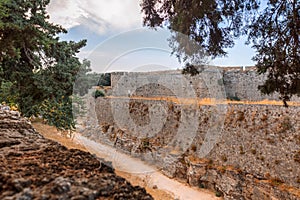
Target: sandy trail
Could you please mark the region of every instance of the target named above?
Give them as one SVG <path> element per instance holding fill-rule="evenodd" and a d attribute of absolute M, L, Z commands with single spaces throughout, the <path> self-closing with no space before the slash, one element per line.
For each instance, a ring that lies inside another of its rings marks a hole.
<path fill-rule="evenodd" d="M 175 200 L 173 199 L 191 200 L 195 199 L 200 200 L 220 200 L 223 198 L 217 198 L 214 193 L 208 190 L 197 188 L 192 188 L 184 184 L 165 176 L 154 168 L 135 158 L 130 157 L 129 155 L 117 152 L 114 148 L 97 143 L 86 138 L 79 134 L 75 133 L 74 139 L 71 139 L 65 135 L 62 135 L 56 128 L 36 121 L 33 125 L 35 129 L 45 137 L 56 141 L 69 148 L 74 148 L 93 153 L 100 157 L 113 162 L 113 166 L 116 170 L 116 174 L 125 178 L 132 184 L 146 188 L 147 192 L 152 195 L 155 200 Z"/>
<path fill-rule="evenodd" d="M 128 155 L 117 151 L 113 148 L 109 146 L 98 143 L 91 140 L 76 133 L 74 140 L 83 145 L 87 148 L 89 152 L 93 153 L 102 158 L 113 163 L 114 168 L 119 171 L 131 174 L 138 177 L 146 182 L 146 186 L 150 188 L 157 187 L 157 189 L 166 191 L 172 194 L 174 199 L 187 200 L 208 200 L 221 199 L 216 197 L 213 193 L 206 190 L 202 190 L 197 188 L 193 188 L 186 185 L 175 180 L 169 178 L 164 175 L 153 167 L 146 164 L 142 161 L 132 157 Z"/>

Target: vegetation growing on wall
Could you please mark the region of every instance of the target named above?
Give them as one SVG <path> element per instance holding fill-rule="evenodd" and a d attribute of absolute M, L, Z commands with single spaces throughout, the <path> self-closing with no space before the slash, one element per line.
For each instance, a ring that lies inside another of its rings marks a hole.
<path fill-rule="evenodd" d="M 100 90 L 95 90 L 97 91 L 94 91 L 92 95 L 95 99 L 99 97 L 104 97 L 105 95 L 105 93 L 104 92 Z"/>

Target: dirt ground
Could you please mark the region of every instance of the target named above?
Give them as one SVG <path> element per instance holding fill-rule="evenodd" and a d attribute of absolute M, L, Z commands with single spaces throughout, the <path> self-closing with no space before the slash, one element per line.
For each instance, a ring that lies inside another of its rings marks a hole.
<path fill-rule="evenodd" d="M 46 138 L 56 141 L 70 149 L 79 149 L 84 151 L 88 151 L 87 150 L 84 146 L 80 144 L 75 142 L 69 135 L 61 133 L 54 127 L 52 127 L 41 122 L 33 122 L 33 127 L 41 134 Z M 128 181 L 134 186 L 139 186 L 144 187 L 149 194 L 151 194 L 154 199 L 161 200 L 173 200 L 174 198 L 172 195 L 165 191 L 147 187 L 147 185 L 146 181 L 141 179 L 141 178 L 125 172 L 121 172 L 116 170 L 116 174 L 124 178 Z"/>

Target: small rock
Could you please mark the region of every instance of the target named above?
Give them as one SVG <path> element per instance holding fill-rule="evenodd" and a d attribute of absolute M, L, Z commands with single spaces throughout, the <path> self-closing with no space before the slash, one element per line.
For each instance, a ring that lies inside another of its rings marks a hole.
<path fill-rule="evenodd" d="M 72 200 L 86 200 L 87 198 L 86 197 L 82 195 L 77 195 L 79 196 L 75 196 L 70 199 Z"/>
<path fill-rule="evenodd" d="M 51 192 L 54 194 L 62 194 L 67 192 L 70 191 L 71 185 L 71 184 L 67 178 L 59 177 L 54 180 L 54 182 L 55 186 L 52 188 Z"/>

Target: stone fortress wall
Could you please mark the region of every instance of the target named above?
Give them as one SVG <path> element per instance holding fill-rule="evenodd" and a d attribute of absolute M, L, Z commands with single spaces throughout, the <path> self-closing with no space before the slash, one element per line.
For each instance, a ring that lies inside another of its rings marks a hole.
<path fill-rule="evenodd" d="M 191 185 L 215 190 L 222 193 L 225 199 L 291 199 L 295 200 L 300 198 L 300 107 L 291 106 L 287 108 L 271 105 L 226 105 L 225 109 L 218 110 L 218 106 L 200 105 L 197 109 L 199 114 L 195 113 L 196 108 L 162 100 L 154 100 L 132 99 L 128 101 L 125 99 L 97 98 L 95 108 L 99 127 L 97 131 L 86 133 L 88 137 L 101 142 L 105 141 L 128 154 L 140 156 L 146 156 L 151 152 L 157 156 L 155 163 L 166 175 L 183 180 Z M 210 129 L 214 130 L 215 125 L 221 129 L 217 130 L 218 138 L 210 153 L 204 157 L 200 156 L 202 147 Z M 183 135 L 181 142 L 185 142 L 184 135 L 193 139 L 186 149 L 175 145 L 171 142 L 178 133 Z M 155 107 L 162 107 L 164 111 L 163 121 L 155 112 Z M 182 132 L 181 125 L 184 131 L 189 129 L 196 126 L 196 132 L 190 136 L 188 132 Z M 164 150 L 171 147 L 171 151 L 164 157 Z M 190 121 L 196 117 L 196 122 Z M 156 126 L 160 127 L 157 132 Z M 152 126 L 148 127 L 152 122 Z"/>
<path fill-rule="evenodd" d="M 143 73 L 112 73 L 112 89 L 111 94 L 115 98 L 96 98 L 95 103 L 95 110 L 98 122 L 96 131 L 86 131 L 86 136 L 95 140 L 104 141 L 132 155 L 143 156 L 146 161 L 149 154 L 156 156 L 155 164 L 168 176 L 179 178 L 194 186 L 209 188 L 223 195 L 225 199 L 300 199 L 300 106 L 294 106 L 286 107 L 273 105 L 247 105 L 243 104 L 199 105 L 152 98 L 140 98 L 145 97 L 167 96 L 186 97 L 192 96 L 190 92 L 192 86 L 198 97 L 222 97 L 220 89 L 220 79 L 224 82 L 227 97 L 237 97 L 244 100 L 276 99 L 276 96 L 268 97 L 260 95 L 256 88 L 264 80 L 264 76 L 257 76 L 253 68 L 243 71 L 242 69 L 222 68 L 221 72 L 212 70 L 204 72 L 212 76 L 181 77 L 180 71 L 174 71 Z M 202 147 L 210 140 L 214 146 L 207 155 L 201 157 Z M 179 142 L 173 140 L 179 135 L 182 136 Z M 128 95 L 134 98 L 122 98 Z M 175 84 L 181 81 L 183 84 Z M 218 139 L 213 143 L 214 138 Z M 184 142 L 188 143 L 186 147 Z"/>
<path fill-rule="evenodd" d="M 227 99 L 236 99 L 252 101 L 258 101 L 267 99 L 270 100 L 279 100 L 279 94 L 265 95 L 260 93 L 258 86 L 263 84 L 268 75 L 264 74 L 258 75 L 255 67 L 215 67 L 211 70 L 207 66 L 207 70 L 195 76 L 186 75 L 182 75 L 181 70 L 175 70 L 156 72 L 111 72 L 111 82 L 112 88 L 119 84 L 122 79 L 121 84 L 127 81 L 126 79 L 130 80 L 133 85 L 132 86 L 136 85 L 136 82 L 140 76 L 151 77 L 153 81 L 157 78 L 163 79 L 165 76 L 167 80 L 174 80 L 176 86 L 175 90 L 180 91 L 185 89 L 178 82 L 182 81 L 183 77 L 188 82 L 189 82 L 198 97 L 203 98 L 209 98 L 213 96 L 214 90 L 213 88 L 208 88 L 209 84 L 207 78 L 212 77 L 216 79 L 215 81 L 216 87 L 223 86 L 225 93 Z M 170 92 L 169 88 L 163 87 L 159 87 L 155 83 L 146 87 L 138 88 L 135 92 L 136 95 L 147 96 L 175 96 L 175 93 Z M 291 100 L 294 101 L 300 101 L 299 97 L 294 96 Z M 183 97 L 185 94 L 183 91 Z"/>

